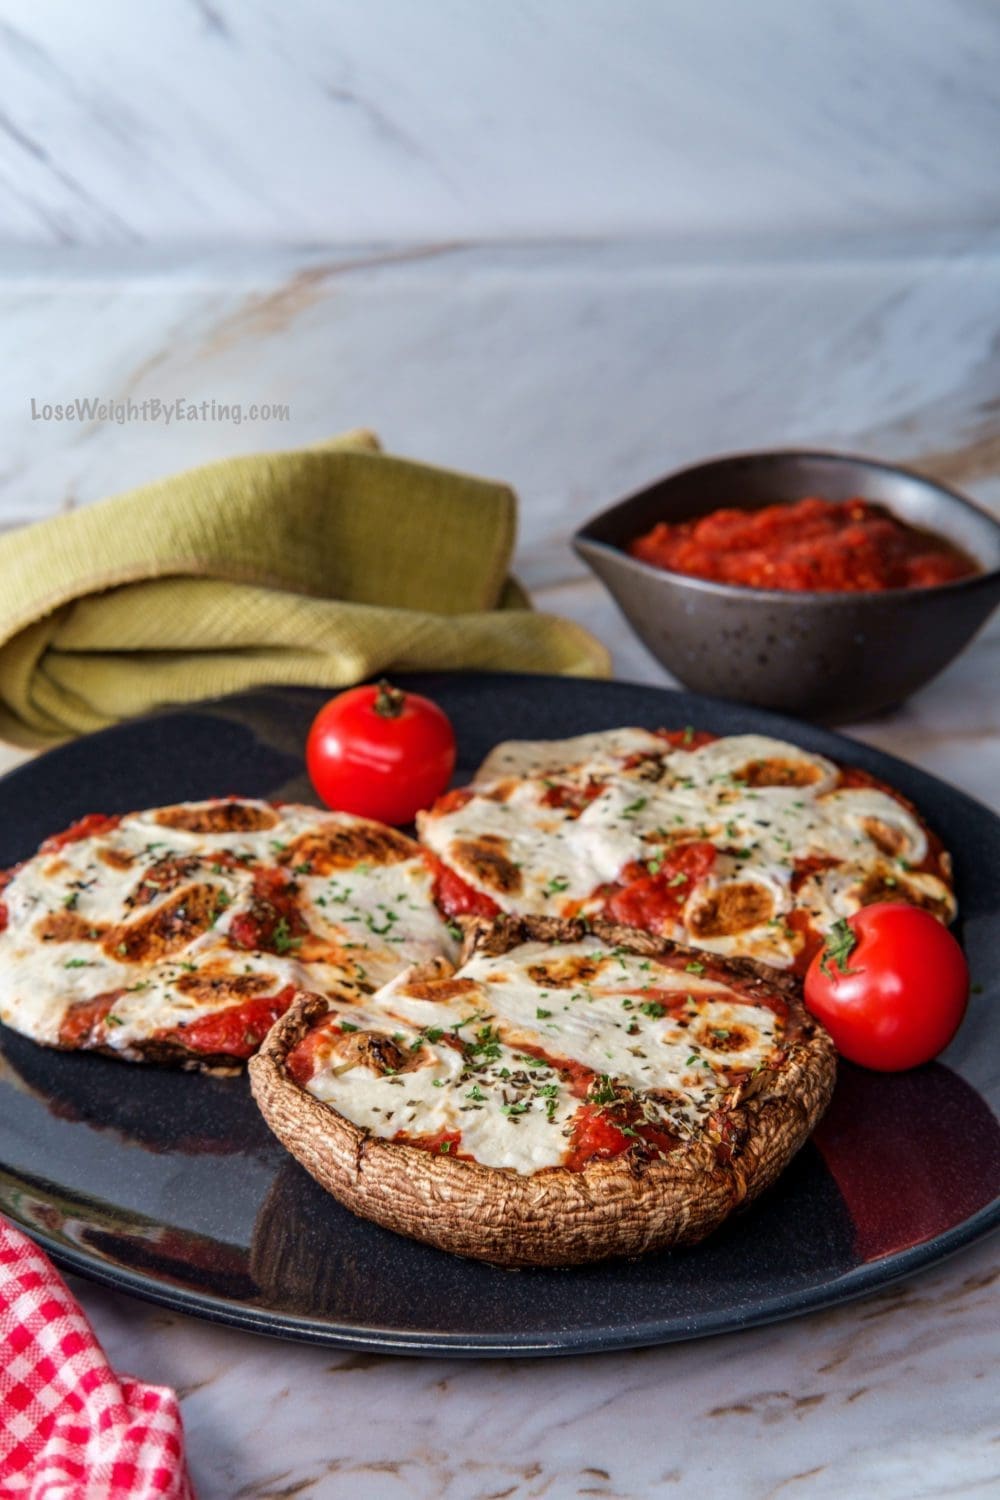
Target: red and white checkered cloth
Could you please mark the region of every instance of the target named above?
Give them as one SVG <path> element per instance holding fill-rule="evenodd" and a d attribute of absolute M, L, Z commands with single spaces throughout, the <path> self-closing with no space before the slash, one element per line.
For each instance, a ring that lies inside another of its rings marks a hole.
<path fill-rule="evenodd" d="M 50 1261 L 28 1238 L 0 1218 L 0 1500 L 194 1500 L 184 1461 L 182 1421 L 173 1391 L 115 1376 L 89 1323 Z"/>

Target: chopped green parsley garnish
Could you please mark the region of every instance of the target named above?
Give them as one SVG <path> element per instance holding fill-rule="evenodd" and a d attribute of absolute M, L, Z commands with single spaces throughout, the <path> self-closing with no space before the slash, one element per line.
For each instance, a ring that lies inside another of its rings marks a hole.
<path fill-rule="evenodd" d="M 617 1096 L 613 1082 L 609 1075 L 599 1075 L 595 1082 L 591 1084 L 589 1095 L 591 1102 L 601 1105 L 608 1105 L 617 1102 Z"/>
<path fill-rule="evenodd" d="M 411 1043 L 411 1051 L 419 1050 L 424 1041 L 433 1044 L 439 1041 L 443 1034 L 443 1029 L 439 1027 L 427 1027 L 420 1032 L 416 1040 Z"/>
<path fill-rule="evenodd" d="M 282 954 L 300 947 L 303 938 L 292 936 L 287 918 L 281 916 L 275 924 L 273 934 L 273 942 L 276 953 Z"/>

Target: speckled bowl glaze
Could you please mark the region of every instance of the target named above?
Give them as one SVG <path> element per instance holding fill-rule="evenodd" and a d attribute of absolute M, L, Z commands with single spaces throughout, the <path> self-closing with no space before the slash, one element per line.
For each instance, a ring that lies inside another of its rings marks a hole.
<path fill-rule="evenodd" d="M 704 693 L 793 713 L 821 722 L 840 722 L 862 718 L 903 700 L 949 665 L 1000 602 L 1000 524 L 965 497 L 912 471 L 865 458 L 828 452 L 764 451 L 714 459 L 674 473 L 600 513 L 574 535 L 573 546 L 611 592 L 630 624 L 653 655 L 687 687 Z M 703 580 L 659 569 L 627 555 L 627 544 L 658 521 L 678 521 L 704 515 L 724 505 L 750 510 L 813 495 L 837 502 L 858 496 L 887 505 L 900 519 L 953 540 L 983 569 L 973 577 L 931 588 L 843 594 L 762 590 Z"/>

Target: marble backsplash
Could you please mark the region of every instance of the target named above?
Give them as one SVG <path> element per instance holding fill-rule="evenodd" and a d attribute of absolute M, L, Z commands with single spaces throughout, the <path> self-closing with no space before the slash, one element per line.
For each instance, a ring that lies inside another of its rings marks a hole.
<path fill-rule="evenodd" d="M 265 244 L 646 234 L 715 235 L 735 241 L 774 234 L 973 229 L 997 221 L 1000 13 L 991 0 L 813 0 L 712 0 L 523 0 L 490 8 L 469 0 L 437 0 L 421 7 L 397 0 L 176 0 L 129 6 L 113 0 L 6 0 L 0 29 L 0 241 L 34 245 Z"/>
<path fill-rule="evenodd" d="M 908 462 L 1000 510 L 1000 230 L 935 235 L 917 245 L 895 237 L 839 239 L 816 261 L 805 242 L 748 249 L 706 241 L 697 250 L 651 241 L 220 252 L 193 257 L 169 252 L 9 251 L 0 256 L 0 403 L 6 417 L 0 471 L 0 526 L 21 524 L 225 454 L 308 443 L 353 426 L 375 427 L 389 448 L 419 459 L 507 479 L 522 498 L 517 568 L 539 606 L 578 618 L 610 643 L 618 676 L 669 683 L 567 545 L 573 527 L 605 504 L 684 462 L 728 450 L 779 445 L 832 446 Z M 854 729 L 995 803 L 1000 797 L 992 756 L 981 753 L 1000 729 L 998 696 L 988 689 L 1000 666 L 1000 619 L 899 715 Z M 43 420 L 45 406 L 79 400 L 185 403 L 199 414 L 185 421 Z M 248 407 L 265 402 L 288 407 L 287 420 L 212 420 L 212 402 Z"/>
<path fill-rule="evenodd" d="M 748 255 L 705 242 L 697 254 L 658 242 L 410 247 L 235 253 L 199 257 L 13 252 L 0 257 L 0 405 L 5 417 L 0 476 L 0 522 L 15 525 L 222 455 L 306 443 L 359 424 L 377 428 L 389 448 L 420 459 L 506 478 L 522 495 L 520 567 L 529 585 L 550 584 L 581 572 L 565 545 L 568 530 L 592 511 L 686 460 L 747 447 L 810 445 L 858 449 L 917 464 L 988 503 L 1000 501 L 1000 443 L 995 436 L 1000 394 L 1000 236 L 1000 231 L 937 237 L 918 248 L 889 240 L 838 240 L 817 262 L 803 245 Z M 44 407 L 81 398 L 287 405 L 287 421 L 161 420 L 43 420 Z"/>

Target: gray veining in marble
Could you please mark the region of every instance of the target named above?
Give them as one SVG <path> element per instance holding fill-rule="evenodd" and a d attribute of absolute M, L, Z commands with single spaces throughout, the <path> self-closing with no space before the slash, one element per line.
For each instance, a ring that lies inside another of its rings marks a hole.
<path fill-rule="evenodd" d="M 492 9 L 464 0 L 414 6 L 403 0 L 283 0 L 163 0 L 139 7 L 108 0 L 6 0 L 0 32 L 0 213 L 4 238 L 35 244 L 245 243 L 652 233 L 733 235 L 982 225 L 996 220 L 1000 13 L 990 0 L 851 0 L 803 5 L 795 0 L 715 0 L 710 6 L 675 0 L 525 0 Z"/>
<path fill-rule="evenodd" d="M 539 606 L 579 618 L 611 645 L 617 676 L 669 683 L 571 552 L 566 537 L 584 516 L 685 460 L 743 447 L 804 444 L 858 449 L 913 463 L 1000 509 L 1000 9 L 989 0 L 756 0 L 517 1 L 489 10 L 465 0 L 416 7 L 399 0 L 166 0 L 153 6 L 8 0 L 0 24 L 0 526 L 30 521 L 217 456 L 314 441 L 350 426 L 374 426 L 398 453 L 509 479 L 522 496 L 518 567 Z M 684 1346 L 562 1361 L 456 1363 L 361 1356 L 275 1343 L 166 1312 L 78 1280 L 73 1284 L 117 1366 L 180 1389 L 200 1500 L 501 1500 L 501 1496 L 785 1500 L 941 1500 L 1000 1492 L 997 1369 L 1000 1287 L 995 1238 L 894 1289 L 799 1321 Z M 948 670 L 901 709 L 849 732 L 922 765 L 1000 810 L 1000 618 Z M 29 405 L 89 397 L 288 404 L 288 421 L 37 422 Z"/>
<path fill-rule="evenodd" d="M 220 1330 L 75 1282 L 113 1359 L 128 1365 L 140 1354 L 145 1375 L 180 1387 L 200 1500 L 269 1500 L 300 1494 L 330 1500 L 367 1496 L 419 1500 L 600 1496 L 623 1500 L 703 1500 L 707 1496 L 738 1496 L 742 1500 L 844 1500 L 864 1493 L 912 1499 L 990 1495 L 1000 1483 L 1000 1443 L 995 1380 L 997 1288 L 1000 1277 L 994 1238 L 944 1266 L 860 1302 L 790 1323 L 668 1348 L 554 1361 L 458 1362 L 401 1359 L 274 1345 L 250 1335 Z"/>

